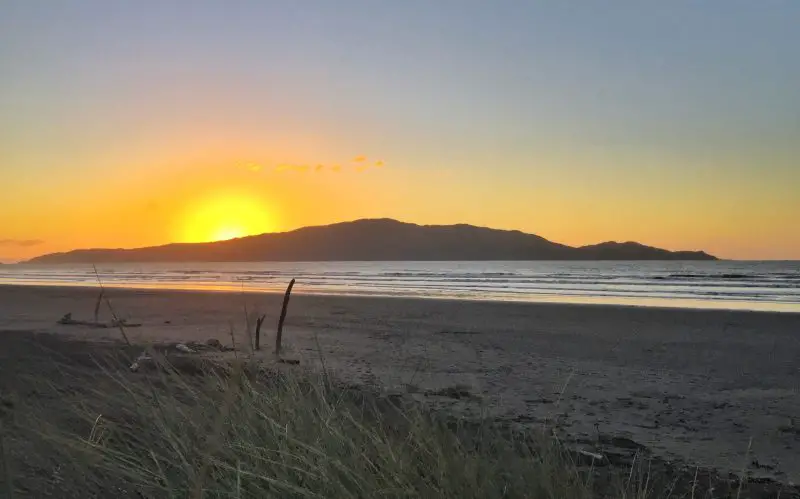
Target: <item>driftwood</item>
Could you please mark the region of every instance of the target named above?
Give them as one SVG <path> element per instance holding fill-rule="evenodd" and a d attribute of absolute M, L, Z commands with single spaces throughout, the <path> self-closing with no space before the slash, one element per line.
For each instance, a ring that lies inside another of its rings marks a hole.
<path fill-rule="evenodd" d="M 166 348 L 161 348 L 164 352 L 168 352 L 175 350 L 180 353 L 192 353 L 215 352 L 230 352 L 235 351 L 234 347 L 223 345 L 219 340 L 212 338 L 203 343 L 192 341 L 184 343 L 167 344 Z"/>
<path fill-rule="evenodd" d="M 104 294 L 104 288 L 101 287 L 100 293 L 99 294 L 97 298 L 94 310 L 94 323 L 99 323 L 99 314 L 100 308 Z"/>
<path fill-rule="evenodd" d="M 425 396 L 432 396 L 445 397 L 455 399 L 460 399 L 477 398 L 477 396 L 472 393 L 469 386 L 461 384 L 455 384 L 457 385 L 449 386 L 435 390 L 429 390 L 425 392 Z"/>
<path fill-rule="evenodd" d="M 255 349 L 256 351 L 260 350 L 260 341 L 261 327 L 267 315 L 263 315 L 257 318 L 255 336 Z"/>
<path fill-rule="evenodd" d="M 236 349 L 231 346 L 223 345 L 218 339 L 212 338 L 203 343 L 195 342 L 166 344 L 166 345 L 154 345 L 151 350 L 163 355 L 166 362 L 181 371 L 189 371 L 190 374 L 203 374 L 201 367 L 204 361 L 211 361 L 211 358 L 205 358 L 201 355 L 205 353 L 222 352 L 232 352 Z M 150 355 L 150 351 L 144 350 L 139 356 L 130 366 L 130 370 L 136 372 L 142 367 L 158 367 L 158 362 Z M 196 361 L 189 360 L 194 357 Z M 190 368 L 185 368 L 188 364 Z"/>
<path fill-rule="evenodd" d="M 135 323 L 129 323 L 124 319 L 113 319 L 110 323 L 106 323 L 95 321 L 85 321 L 73 319 L 71 313 L 67 313 L 62 318 L 57 321 L 57 324 L 71 326 L 83 326 L 95 328 L 115 328 L 119 327 L 132 328 L 141 327 L 143 324 Z"/>
<path fill-rule="evenodd" d="M 286 290 L 283 301 L 282 308 L 278 324 L 276 339 L 275 354 L 278 355 L 280 354 L 282 338 L 282 334 L 284 322 L 286 317 L 288 305 L 292 289 L 295 283 L 294 277 L 290 282 Z"/>

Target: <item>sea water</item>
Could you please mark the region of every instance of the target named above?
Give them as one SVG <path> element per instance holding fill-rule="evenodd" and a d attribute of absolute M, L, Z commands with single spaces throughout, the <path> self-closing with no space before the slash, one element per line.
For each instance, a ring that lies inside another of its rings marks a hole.
<path fill-rule="evenodd" d="M 31 285 L 98 286 L 98 279 L 107 287 L 151 288 L 232 291 L 281 291 L 292 278 L 297 278 L 296 293 L 537 302 L 564 302 L 785 311 L 800 312 L 800 262 L 752 261 L 681 262 L 589 262 L 533 261 L 483 262 L 296 262 L 99 264 L 95 270 L 91 265 L 0 265 L 0 284 Z"/>

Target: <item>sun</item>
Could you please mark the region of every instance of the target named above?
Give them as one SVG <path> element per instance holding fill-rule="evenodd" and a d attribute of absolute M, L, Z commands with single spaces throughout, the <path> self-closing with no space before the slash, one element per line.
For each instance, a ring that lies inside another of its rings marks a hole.
<path fill-rule="evenodd" d="M 243 237 L 247 235 L 243 230 L 237 227 L 223 227 L 215 232 L 212 237 L 212 241 L 218 241 L 234 239 Z"/>
<path fill-rule="evenodd" d="M 191 205 L 186 211 L 181 224 L 179 239 L 183 242 L 209 242 L 233 239 L 274 231 L 275 223 L 273 212 L 265 201 L 255 196 L 244 194 L 228 194 L 211 196 Z"/>

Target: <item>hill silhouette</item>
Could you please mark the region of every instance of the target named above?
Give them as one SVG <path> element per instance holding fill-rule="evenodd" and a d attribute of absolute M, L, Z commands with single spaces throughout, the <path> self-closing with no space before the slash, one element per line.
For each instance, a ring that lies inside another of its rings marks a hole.
<path fill-rule="evenodd" d="M 685 251 L 675 252 L 634 243 L 621 243 L 610 242 L 592 246 L 572 247 L 550 241 L 539 236 L 518 231 L 500 230 L 463 224 L 423 226 L 389 219 L 364 219 L 323 226 L 306 227 L 284 233 L 270 233 L 223 241 L 204 243 L 180 243 L 134 249 L 87 249 L 43 255 L 32 259 L 28 263 L 65 263 L 247 261 L 404 261 L 559 260 L 715 260 L 716 258 L 702 251 Z"/>

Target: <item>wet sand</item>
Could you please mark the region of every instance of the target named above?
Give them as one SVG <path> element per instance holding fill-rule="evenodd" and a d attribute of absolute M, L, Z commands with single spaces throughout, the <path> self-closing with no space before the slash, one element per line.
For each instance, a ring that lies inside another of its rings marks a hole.
<path fill-rule="evenodd" d="M 351 383 L 379 385 L 388 390 L 422 392 L 457 386 L 475 397 L 425 397 L 426 401 L 465 415 L 484 414 L 523 425 L 556 424 L 578 439 L 594 439 L 598 433 L 626 437 L 649 448 L 655 455 L 734 472 L 746 467 L 755 475 L 800 483 L 800 314 L 644 308 L 583 305 L 535 304 L 296 295 L 292 299 L 283 337 L 289 353 L 306 364 L 323 363 L 340 378 Z M 118 315 L 144 325 L 127 331 L 134 342 L 204 341 L 212 337 L 231 344 L 231 330 L 238 345 L 247 344 L 245 307 L 250 315 L 266 314 L 264 346 L 271 347 L 282 295 L 112 289 L 107 292 Z M 118 337 L 118 330 L 57 326 L 56 321 L 68 311 L 77 319 L 91 320 L 97 295 L 96 289 L 0 286 L 0 333 L 11 331 L 47 332 L 98 340 Z"/>

